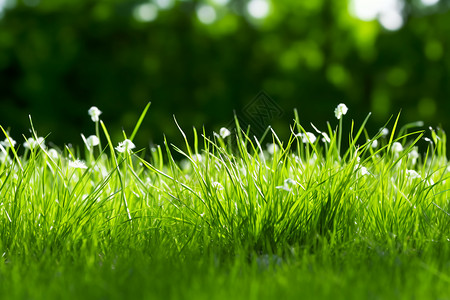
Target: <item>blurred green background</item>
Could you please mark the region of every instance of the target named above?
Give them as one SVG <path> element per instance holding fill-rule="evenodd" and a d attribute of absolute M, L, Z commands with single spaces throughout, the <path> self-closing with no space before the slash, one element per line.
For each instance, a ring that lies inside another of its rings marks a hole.
<path fill-rule="evenodd" d="M 369 112 L 373 113 L 368 127 L 373 133 L 402 108 L 401 123 L 423 120 L 428 127 L 440 125 L 449 130 L 449 85 L 450 0 L 350 0 L 346 1 L 316 0 L 305 1 L 295 0 L 155 0 L 145 1 L 113 0 L 0 0 L 0 125 L 10 129 L 12 137 L 20 141 L 22 133 L 28 135 L 30 113 L 38 133 L 56 144 L 82 144 L 80 133 L 94 134 L 94 125 L 86 111 L 94 105 L 104 112 L 101 117 L 117 143 L 121 138 L 121 128 L 130 134 L 147 101 L 153 103 L 136 141 L 139 147 L 146 147 L 150 143 L 161 143 L 164 134 L 175 144 L 181 144 L 181 136 L 173 120 L 174 114 L 182 128 L 189 132 L 192 126 L 211 132 L 229 124 L 234 112 L 245 119 L 248 108 L 258 102 L 257 94 L 262 90 L 278 111 L 262 119 L 274 126 L 281 137 L 287 137 L 293 118 L 293 109 L 297 108 L 303 125 L 312 132 L 309 121 L 321 129 L 326 129 L 326 122 L 336 125 L 333 109 L 342 101 L 350 108 L 346 120 L 361 122 Z"/>

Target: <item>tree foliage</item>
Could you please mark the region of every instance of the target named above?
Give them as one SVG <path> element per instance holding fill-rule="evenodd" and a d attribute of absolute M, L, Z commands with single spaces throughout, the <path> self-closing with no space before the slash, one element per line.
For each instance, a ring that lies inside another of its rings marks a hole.
<path fill-rule="evenodd" d="M 325 0 L 306 1 L 286 0 L 270 2 L 270 12 L 265 18 L 257 19 L 249 15 L 247 1 L 230 1 L 225 5 L 215 4 L 220 1 L 138 1 L 116 0 L 103 1 L 75 0 L 55 1 L 23 0 L 2 8 L 0 23 L 0 122 L 18 136 L 28 129 L 28 113 L 34 118 L 37 129 L 43 134 L 51 133 L 49 139 L 58 143 L 70 142 L 81 132 L 89 134 L 94 130 L 86 111 L 94 104 L 104 112 L 102 118 L 119 137 L 120 129 L 131 130 L 147 102 L 152 101 L 151 111 L 141 130 L 139 143 L 144 146 L 150 141 L 160 142 L 164 132 L 171 141 L 180 137 L 172 115 L 185 127 L 193 126 L 216 130 L 232 121 L 234 111 L 239 115 L 261 90 L 265 91 L 283 112 L 281 117 L 270 120 L 282 135 L 288 133 L 288 126 L 293 118 L 293 109 L 298 108 L 302 120 L 324 126 L 333 116 L 330 108 L 341 102 L 349 103 L 351 117 L 361 121 L 369 111 L 373 112 L 372 122 L 367 126 L 377 130 L 388 117 L 401 109 L 405 122 L 422 120 L 431 125 L 442 124 L 446 129 L 450 125 L 447 116 L 450 111 L 449 78 L 450 58 L 447 54 L 450 37 L 449 1 L 442 0 L 431 6 L 425 6 L 419 1 L 406 1 L 401 11 L 404 25 L 394 32 L 383 28 L 377 20 L 363 21 L 349 13 L 348 2 Z M 202 23 L 199 7 L 208 5 L 214 9 L 214 22 Z"/>

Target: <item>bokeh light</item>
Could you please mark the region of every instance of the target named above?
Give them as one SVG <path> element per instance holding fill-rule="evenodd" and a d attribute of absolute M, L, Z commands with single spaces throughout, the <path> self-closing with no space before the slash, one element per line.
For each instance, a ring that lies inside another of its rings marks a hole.
<path fill-rule="evenodd" d="M 226 5 L 228 4 L 230 0 L 213 0 L 214 3 L 218 5 Z"/>
<path fill-rule="evenodd" d="M 440 1 L 438 0 L 421 0 L 421 3 L 426 6 L 430 6 L 435 5 Z"/>
<path fill-rule="evenodd" d="M 366 21 L 372 21 L 377 19 L 384 28 L 388 30 L 394 31 L 398 30 L 403 26 L 404 22 L 402 13 L 404 6 L 404 0 L 350 0 L 349 7 L 350 12 L 355 16 L 361 20 Z"/>
<path fill-rule="evenodd" d="M 155 4 L 157 5 L 159 9 L 164 10 L 165 10 L 169 9 L 173 7 L 175 3 L 175 0 L 155 0 Z"/>
<path fill-rule="evenodd" d="M 270 6 L 267 0 L 250 0 L 252 1 L 248 2 L 247 7 L 248 12 L 253 18 L 260 19 L 264 18 L 268 15 L 270 10 Z"/>
<path fill-rule="evenodd" d="M 197 16 L 200 21 L 201 22 L 205 24 L 210 24 L 214 23 L 217 17 L 215 9 L 212 6 L 208 5 L 200 5 L 197 9 Z"/>
<path fill-rule="evenodd" d="M 135 19 L 142 22 L 148 22 L 152 21 L 156 19 L 158 15 L 158 8 L 155 4 L 149 3 L 139 4 L 134 10 L 133 14 Z"/>

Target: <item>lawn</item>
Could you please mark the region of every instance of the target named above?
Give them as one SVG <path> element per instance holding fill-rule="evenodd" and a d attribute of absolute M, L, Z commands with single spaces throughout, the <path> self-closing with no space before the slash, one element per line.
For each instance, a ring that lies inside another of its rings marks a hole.
<path fill-rule="evenodd" d="M 401 126 L 398 115 L 371 137 L 364 127 L 368 119 L 343 131 L 342 121 L 347 111 L 344 104 L 335 109 L 336 119 L 325 125 L 325 130 L 312 127 L 312 132 L 305 131 L 296 115 L 290 139 L 282 142 L 270 127 L 260 140 L 250 136 L 245 128 L 221 129 L 219 133 L 193 132 L 194 138 L 183 145 L 173 145 L 168 141 L 147 151 L 135 147 L 133 141 L 146 114 L 151 112 L 148 104 L 130 136 L 124 132 L 122 142 L 112 141 L 98 109 L 89 110 L 96 134 L 83 138 L 83 147 L 51 147 L 36 132 L 31 121 L 32 135 L 19 144 L 2 126 L 4 137 L 0 147 L 0 299 L 202 299 L 450 299 L 450 169 L 446 155 L 446 135 L 441 129 L 418 130 L 417 123 Z M 416 146 L 423 140 L 429 145 L 422 150 Z"/>

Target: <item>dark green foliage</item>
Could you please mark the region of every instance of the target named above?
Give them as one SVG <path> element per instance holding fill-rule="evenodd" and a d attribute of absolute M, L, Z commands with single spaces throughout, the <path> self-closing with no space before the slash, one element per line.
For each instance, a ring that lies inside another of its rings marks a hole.
<path fill-rule="evenodd" d="M 389 32 L 375 22 L 363 22 L 350 16 L 345 1 L 298 1 L 294 0 L 272 1 L 272 13 L 262 22 L 251 21 L 243 12 L 246 3 L 232 0 L 228 7 L 218 11 L 219 20 L 211 25 L 200 24 L 194 9 L 203 1 L 177 1 L 170 10 L 160 10 L 156 20 L 147 23 L 134 20 L 133 10 L 142 1 L 91 1 L 87 0 L 67 1 L 46 0 L 32 7 L 18 0 L 14 7 L 4 10 L 0 22 L 0 121 L 5 128 L 11 127 L 16 138 L 28 129 L 28 113 L 36 118 L 38 132 L 51 133 L 49 140 L 59 144 L 79 141 L 79 133 L 92 134 L 89 121 L 83 116 L 90 106 L 95 105 L 105 112 L 105 122 L 113 132 L 120 132 L 120 124 L 129 130 L 148 101 L 152 101 L 153 117 L 144 122 L 136 142 L 141 146 L 147 146 L 149 141 L 162 142 L 162 131 L 172 142 L 181 139 L 171 117 L 176 115 L 182 126 L 206 126 L 208 131 L 226 125 L 232 120 L 234 108 L 239 116 L 260 90 L 265 90 L 284 112 L 281 118 L 269 118 L 281 138 L 288 138 L 287 126 L 293 118 L 290 112 L 297 107 L 304 125 L 311 121 L 321 124 L 333 117 L 328 109 L 341 101 L 352 105 L 352 118 L 360 122 L 370 109 L 374 114 L 367 128 L 374 132 L 391 112 L 401 109 L 406 122 L 421 119 L 431 125 L 449 126 L 447 115 L 450 111 L 448 76 L 450 27 L 448 1 L 441 0 L 434 8 L 421 7 L 419 1 L 406 1 L 405 24 L 399 31 Z"/>

